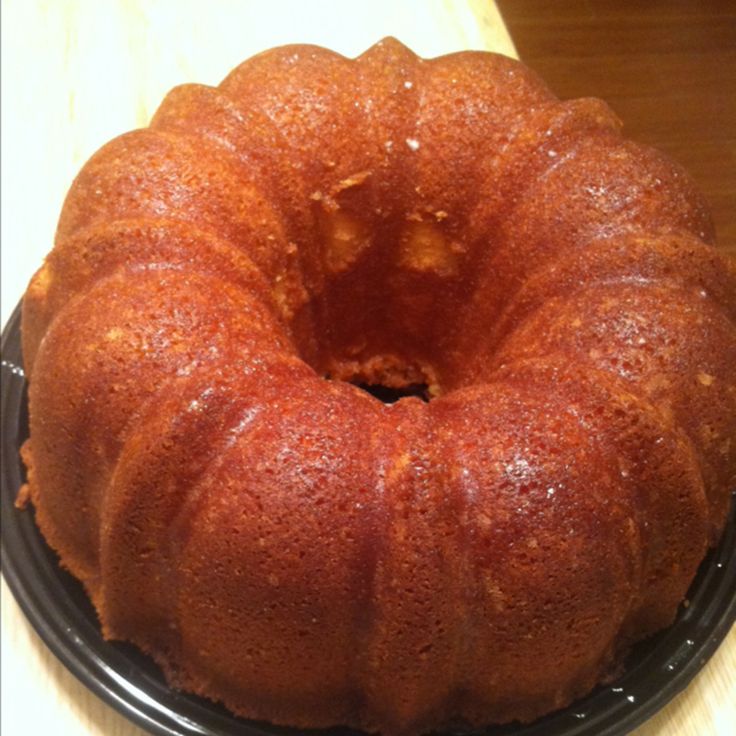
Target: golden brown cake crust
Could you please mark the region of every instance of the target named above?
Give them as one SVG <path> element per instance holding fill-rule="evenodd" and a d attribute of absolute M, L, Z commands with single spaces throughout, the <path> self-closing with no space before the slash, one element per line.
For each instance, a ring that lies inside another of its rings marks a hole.
<path fill-rule="evenodd" d="M 559 102 L 535 74 L 514 59 L 474 51 L 423 60 L 391 38 L 351 60 L 312 45 L 277 48 L 241 63 L 217 88 L 187 84 L 170 91 L 148 128 L 117 137 L 94 155 L 71 184 L 53 248 L 24 298 L 23 347 L 30 384 L 30 439 L 23 452 L 40 530 L 92 596 L 106 637 L 132 641 L 158 660 L 171 684 L 222 702 L 239 715 L 302 727 L 342 724 L 390 734 L 413 734 L 463 721 L 475 725 L 535 718 L 581 697 L 615 669 L 629 645 L 671 623 L 705 552 L 720 537 L 736 475 L 736 270 L 716 252 L 708 211 L 685 173 L 661 154 L 623 139 L 618 118 L 598 99 Z M 431 401 L 408 396 L 386 405 L 353 384 L 378 384 L 400 390 L 417 384 Z"/>

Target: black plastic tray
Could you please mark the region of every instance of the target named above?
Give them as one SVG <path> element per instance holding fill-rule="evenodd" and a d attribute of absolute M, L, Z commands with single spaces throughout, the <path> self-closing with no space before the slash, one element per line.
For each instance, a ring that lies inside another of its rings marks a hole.
<path fill-rule="evenodd" d="M 222 707 L 192 695 L 170 689 L 156 665 L 131 645 L 103 640 L 96 615 L 80 584 L 63 570 L 36 527 L 32 508 L 20 512 L 13 504 L 25 474 L 18 451 L 28 434 L 27 399 L 20 344 L 20 304 L 2 334 L 2 479 L 1 494 L 2 532 L 2 572 L 22 609 L 42 639 L 71 672 L 100 697 L 139 726 L 154 734 L 185 736 L 297 736 L 306 732 L 238 719 Z M 491 736 L 622 736 L 646 720 L 686 687 L 716 649 L 736 619 L 736 504 L 732 504 L 731 516 L 720 546 L 707 556 L 689 593 L 689 606 L 681 609 L 674 626 L 634 648 L 628 660 L 624 676 L 610 686 L 600 687 L 570 707 L 528 725 L 494 726 L 474 733 Z M 347 736 L 356 732 L 338 728 L 312 733 L 322 736 Z"/>

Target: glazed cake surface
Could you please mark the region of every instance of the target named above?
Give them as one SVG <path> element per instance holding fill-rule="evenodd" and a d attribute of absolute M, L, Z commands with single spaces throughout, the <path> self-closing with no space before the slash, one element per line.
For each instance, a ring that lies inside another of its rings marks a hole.
<path fill-rule="evenodd" d="M 391 38 L 352 60 L 316 46 L 290 46 L 267 51 L 240 64 L 217 88 L 188 83 L 169 92 L 147 128 L 116 137 L 89 160 L 70 187 L 52 249 L 23 298 L 23 347 L 30 388 L 30 438 L 23 451 L 39 527 L 66 567 L 85 584 L 107 637 L 131 641 L 155 658 L 173 685 L 222 702 L 238 715 L 306 728 L 343 724 L 388 734 L 418 733 L 451 725 L 529 721 L 571 702 L 612 674 L 631 644 L 671 623 L 704 554 L 720 538 L 736 477 L 736 268 L 717 252 L 708 211 L 688 176 L 662 154 L 624 139 L 616 115 L 599 99 L 559 101 L 533 72 L 515 60 L 482 51 L 422 59 Z M 355 384 L 422 389 L 429 401 L 410 396 L 386 405 Z"/>

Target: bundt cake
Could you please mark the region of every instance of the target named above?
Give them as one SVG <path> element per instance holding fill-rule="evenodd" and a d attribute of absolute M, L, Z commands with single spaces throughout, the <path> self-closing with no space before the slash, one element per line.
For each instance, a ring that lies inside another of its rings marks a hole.
<path fill-rule="evenodd" d="M 322 48 L 296 45 L 264 52 L 235 68 L 218 87 L 185 84 L 169 92 L 148 128 L 121 135 L 98 151 L 78 174 L 63 206 L 54 247 L 23 299 L 23 347 L 30 384 L 30 439 L 24 448 L 31 497 L 43 535 L 94 601 L 105 637 L 132 641 L 155 658 L 173 685 L 222 702 L 239 715 L 302 727 L 347 725 L 387 733 L 415 733 L 456 723 L 528 721 L 571 702 L 611 675 L 632 643 L 670 624 L 708 547 L 719 540 L 736 477 L 736 269 L 713 248 L 714 233 L 706 208 L 686 173 L 659 153 L 623 139 L 617 117 L 598 99 L 559 102 L 534 73 L 515 60 L 485 52 L 464 52 L 425 60 L 388 38 L 352 61 Z M 385 404 L 364 388 L 382 385 L 403 398 Z"/>

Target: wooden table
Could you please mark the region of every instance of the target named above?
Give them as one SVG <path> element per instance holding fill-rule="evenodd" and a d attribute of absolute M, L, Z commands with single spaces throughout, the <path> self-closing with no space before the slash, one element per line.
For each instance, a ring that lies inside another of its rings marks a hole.
<path fill-rule="evenodd" d="M 385 35 L 394 35 L 425 57 L 465 48 L 489 49 L 515 55 L 515 48 L 493 3 L 455 0 L 373 0 L 369 3 L 334 0 L 327 2 L 219 0 L 204 4 L 196 0 L 141 2 L 48 2 L 21 0 L 4 0 L 2 8 L 2 174 L 2 321 L 4 325 L 32 273 L 50 247 L 61 202 L 70 181 L 83 162 L 100 145 L 118 133 L 145 124 L 166 91 L 181 82 L 216 83 L 234 64 L 262 49 L 288 42 L 314 42 L 354 56 Z M 84 687 L 52 656 L 26 621 L 3 581 L 2 586 L 2 735 L 53 734 L 60 736 L 143 736 L 143 732 L 115 712 Z M 710 736 L 736 733 L 736 631 L 729 638 L 687 691 L 637 732 L 636 736 Z M 553 61 L 568 42 L 558 31 L 570 14 L 554 18 L 540 5 L 539 22 L 529 8 L 511 11 L 512 1 L 502 5 L 527 46 L 523 25 L 541 24 L 529 62 L 549 57 Z M 536 65 L 562 95 L 601 94 L 599 88 L 574 86 L 585 65 L 560 62 L 546 70 Z M 695 151 L 689 164 L 707 191 L 710 174 Z M 662 125 L 662 119 L 644 105 L 640 121 L 650 119 L 649 125 Z M 728 217 L 718 215 L 719 224 L 729 232 Z M 544 23 L 553 30 L 544 48 Z M 729 195 L 716 192 L 716 203 Z M 614 104 L 625 119 L 627 110 Z M 707 149 L 707 136 L 698 151 Z"/>

